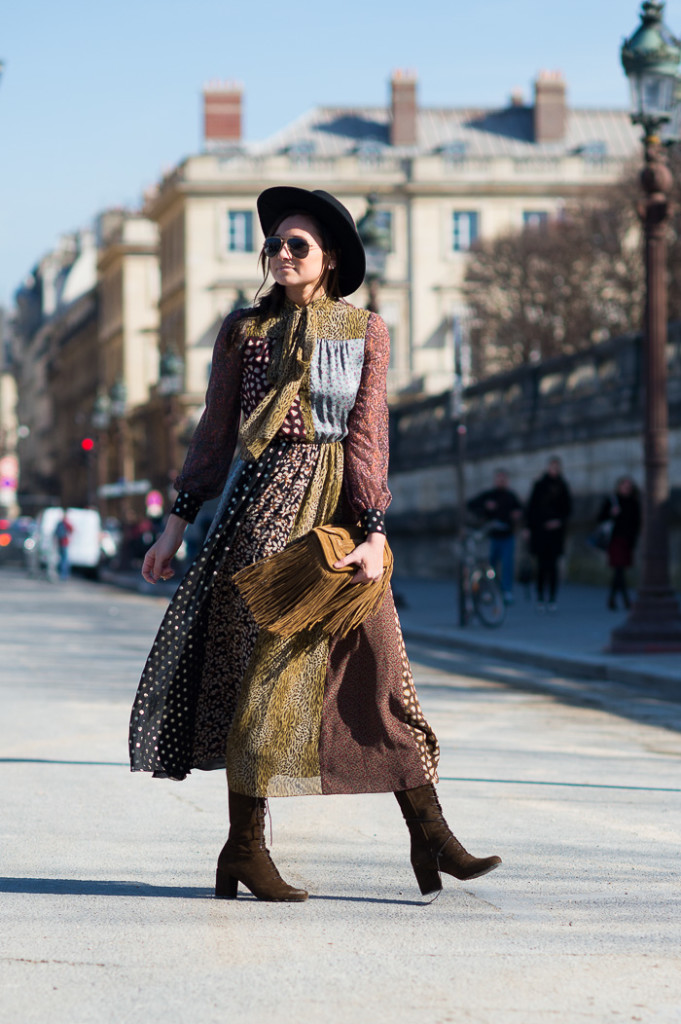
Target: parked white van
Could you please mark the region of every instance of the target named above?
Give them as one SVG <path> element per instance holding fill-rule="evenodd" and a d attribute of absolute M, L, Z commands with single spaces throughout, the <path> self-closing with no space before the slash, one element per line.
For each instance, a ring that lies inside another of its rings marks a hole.
<path fill-rule="evenodd" d="M 65 513 L 74 531 L 70 534 L 68 550 L 69 562 L 72 567 L 87 570 L 93 575 L 97 573 L 101 559 L 101 537 L 102 529 L 100 513 L 96 509 L 68 508 Z M 34 539 L 33 564 L 47 569 L 48 573 L 53 572 L 56 567 L 58 552 L 55 534 L 57 525 L 63 518 L 64 510 L 59 507 L 48 507 L 40 512 L 36 521 L 36 529 Z"/>

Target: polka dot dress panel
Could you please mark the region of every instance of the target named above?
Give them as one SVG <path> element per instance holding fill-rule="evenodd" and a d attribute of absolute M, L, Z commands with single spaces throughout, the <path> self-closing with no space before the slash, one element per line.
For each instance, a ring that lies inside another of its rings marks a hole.
<path fill-rule="evenodd" d="M 242 519 L 249 507 L 263 495 L 271 481 L 278 463 L 285 458 L 292 445 L 283 440 L 271 445 L 257 462 L 244 464 L 221 523 L 215 529 L 180 584 L 163 619 L 144 669 L 132 711 L 130 727 L 130 753 L 132 769 L 180 779 L 185 777 L 191 767 L 214 767 L 194 764 L 194 741 L 197 710 L 203 677 L 206 653 L 206 639 L 210 605 L 208 599 L 242 524 Z"/>

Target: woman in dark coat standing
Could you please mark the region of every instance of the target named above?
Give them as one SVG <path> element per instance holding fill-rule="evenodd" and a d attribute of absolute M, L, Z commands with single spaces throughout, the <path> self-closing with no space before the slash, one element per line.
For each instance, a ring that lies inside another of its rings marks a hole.
<path fill-rule="evenodd" d="M 617 610 L 617 594 L 621 592 L 624 608 L 630 608 L 630 603 L 626 578 L 626 569 L 631 567 L 635 548 L 641 528 L 641 511 L 638 490 L 632 479 L 624 475 L 617 482 L 614 496 L 609 496 L 604 499 L 598 518 L 599 523 L 612 522 L 612 531 L 607 550 L 609 564 L 613 570 L 607 606 L 612 610 Z"/>
<path fill-rule="evenodd" d="M 571 495 L 567 484 L 562 475 L 562 462 L 557 456 L 549 460 L 545 474 L 535 484 L 527 506 L 526 521 L 530 536 L 530 550 L 537 560 L 537 609 L 544 612 L 546 606 L 545 601 L 548 597 L 548 609 L 555 612 L 558 586 L 558 561 L 564 551 L 566 528 L 572 509 Z"/>
<path fill-rule="evenodd" d="M 412 865 L 423 894 L 441 889 L 440 870 L 468 880 L 498 866 L 500 857 L 477 858 L 468 854 L 446 826 L 436 793 L 438 743 L 420 709 L 390 589 L 376 612 L 345 636 L 330 636 L 317 626 L 283 638 L 258 627 L 232 580 L 237 570 L 278 552 L 316 527 L 330 523 L 360 524 L 365 539 L 334 567 L 353 565 L 357 587 L 383 575 L 384 513 L 389 503 L 387 379 L 389 339 L 385 323 L 374 313 L 354 307 L 343 298 L 362 286 L 366 257 L 351 214 L 328 192 L 273 186 L 258 197 L 258 211 L 265 239 L 261 256 L 263 271 L 275 281 L 253 308 L 232 313 L 223 324 L 216 343 L 205 408 L 177 483 L 178 497 L 163 534 L 146 555 L 142 574 L 150 583 L 172 575 L 171 561 L 203 501 L 223 495 L 206 542 L 180 585 L 166 613 L 144 671 L 130 721 L 131 768 L 181 780 L 193 769 L 227 767 L 230 831 L 217 863 L 216 897 L 236 898 L 239 881 L 261 900 L 303 901 L 308 894 L 282 880 L 265 845 L 264 824 L 267 797 L 376 792 L 394 792 L 410 831 Z M 238 440 L 240 454 L 227 475 Z"/>

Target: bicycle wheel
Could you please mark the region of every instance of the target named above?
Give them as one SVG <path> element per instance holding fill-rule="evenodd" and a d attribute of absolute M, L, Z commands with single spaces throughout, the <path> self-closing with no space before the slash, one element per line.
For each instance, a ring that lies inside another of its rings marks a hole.
<path fill-rule="evenodd" d="M 472 579 L 472 590 L 475 613 L 484 625 L 491 628 L 500 626 L 505 619 L 506 609 L 500 587 L 495 575 L 478 570 Z"/>

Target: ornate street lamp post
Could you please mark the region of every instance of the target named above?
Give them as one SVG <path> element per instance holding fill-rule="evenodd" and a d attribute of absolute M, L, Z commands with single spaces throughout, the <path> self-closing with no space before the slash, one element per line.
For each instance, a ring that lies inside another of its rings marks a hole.
<path fill-rule="evenodd" d="M 239 288 L 231 308 L 231 312 L 235 312 L 248 307 L 249 305 L 249 300 L 243 288 Z"/>
<path fill-rule="evenodd" d="M 184 361 L 174 349 L 170 348 L 161 355 L 159 373 L 158 393 L 167 399 L 165 418 L 168 441 L 167 470 L 167 479 L 171 485 L 179 470 L 178 443 L 178 430 L 180 418 L 180 410 L 179 397 L 182 393 L 184 388 Z"/>
<path fill-rule="evenodd" d="M 668 415 L 666 349 L 667 337 L 667 238 L 668 200 L 672 179 L 664 148 L 664 141 L 672 141 L 675 122 L 678 118 L 679 84 L 678 64 L 681 57 L 681 44 L 661 21 L 664 3 L 648 0 L 642 4 L 641 25 L 622 45 L 621 60 L 630 83 L 632 102 L 632 121 L 643 126 L 645 164 L 640 178 L 645 198 L 639 208 L 644 230 L 646 297 L 644 328 L 645 394 L 645 424 L 644 429 L 645 479 L 642 575 L 637 597 L 627 621 L 611 634 L 611 651 L 624 653 L 681 650 L 681 615 L 669 574 L 669 544 Z"/>
<path fill-rule="evenodd" d="M 366 253 L 366 281 L 369 292 L 368 311 L 378 313 L 378 297 L 379 287 L 385 282 L 385 272 L 387 257 L 391 245 L 390 230 L 381 220 L 380 213 L 376 208 L 378 200 L 377 196 L 371 194 L 367 200 L 368 205 L 365 213 L 356 225 Z"/>

